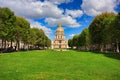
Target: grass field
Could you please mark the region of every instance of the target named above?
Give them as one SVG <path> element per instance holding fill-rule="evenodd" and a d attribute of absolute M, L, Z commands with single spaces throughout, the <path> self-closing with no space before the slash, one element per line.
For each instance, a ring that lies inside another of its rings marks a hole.
<path fill-rule="evenodd" d="M 42 51 L 37 51 L 19 52 L 9 53 L 4 54 L 0 54 L 0 80 L 120 80 L 120 55 L 116 54 L 102 54 L 98 53 L 86 52 L 70 51 L 66 51 L 62 52 L 49 50 L 43 51 L 45 50 L 40 50 Z"/>

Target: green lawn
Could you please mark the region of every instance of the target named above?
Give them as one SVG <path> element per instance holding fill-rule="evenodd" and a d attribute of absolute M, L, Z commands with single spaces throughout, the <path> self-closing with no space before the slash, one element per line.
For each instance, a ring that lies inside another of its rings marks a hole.
<path fill-rule="evenodd" d="M 116 54 L 112 55 L 113 54 L 101 54 L 97 53 L 87 52 L 70 51 L 58 52 L 60 51 L 46 50 L 47 51 L 42 50 L 41 51 L 37 51 L 19 52 L 9 53 L 4 54 L 0 54 L 0 80 L 120 80 L 120 55 Z"/>

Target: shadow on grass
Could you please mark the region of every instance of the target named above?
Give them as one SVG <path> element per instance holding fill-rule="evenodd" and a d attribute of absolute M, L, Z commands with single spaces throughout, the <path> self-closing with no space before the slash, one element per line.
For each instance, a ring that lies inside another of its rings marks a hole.
<path fill-rule="evenodd" d="M 105 55 L 104 56 L 111 58 L 120 60 L 120 53 L 101 53 Z"/>
<path fill-rule="evenodd" d="M 115 59 L 120 60 L 120 53 L 115 53 L 107 52 L 109 53 L 102 52 L 98 52 L 86 51 L 82 51 L 76 50 L 74 51 L 81 52 L 91 52 L 95 54 L 102 54 L 106 57 L 112 58 Z"/>

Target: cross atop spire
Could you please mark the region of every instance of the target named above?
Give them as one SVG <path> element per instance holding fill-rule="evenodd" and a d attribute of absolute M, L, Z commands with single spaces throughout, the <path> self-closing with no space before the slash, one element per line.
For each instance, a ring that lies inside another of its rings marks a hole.
<path fill-rule="evenodd" d="M 62 27 L 62 23 L 58 23 L 60 24 L 57 26 Z"/>

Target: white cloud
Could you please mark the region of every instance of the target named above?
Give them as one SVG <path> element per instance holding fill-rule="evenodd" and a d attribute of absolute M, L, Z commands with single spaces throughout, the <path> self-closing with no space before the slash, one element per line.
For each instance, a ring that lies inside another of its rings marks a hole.
<path fill-rule="evenodd" d="M 107 12 L 105 11 L 110 12 L 115 12 L 114 8 L 115 8 L 117 4 L 117 0 L 83 0 L 83 2 L 81 6 L 84 12 L 85 13 L 90 16 L 95 16 L 103 12 Z"/>
<path fill-rule="evenodd" d="M 31 25 L 29 25 L 33 28 L 34 27 L 40 29 L 42 29 L 44 31 L 47 36 L 50 36 L 48 35 L 52 34 L 52 30 L 51 29 L 46 27 L 47 26 L 42 26 L 41 23 L 37 22 L 35 22 L 31 20 L 30 23 L 31 21 Z"/>
<path fill-rule="evenodd" d="M 50 2 L 46 1 L 42 2 L 37 0 L 8 0 L 10 1 L 6 0 L 0 0 L 0 7 L 8 7 L 14 11 L 15 13 L 16 14 L 20 16 L 22 16 L 26 18 L 32 18 L 30 19 L 34 18 L 32 19 L 37 18 L 44 18 L 49 17 L 58 18 L 62 16 L 63 10 L 57 7 L 58 6 Z"/>
<path fill-rule="evenodd" d="M 49 24 L 47 25 L 54 26 L 55 26 L 59 24 L 60 23 L 62 23 L 62 25 L 73 28 L 82 26 L 75 20 L 77 19 L 74 19 L 70 16 L 65 16 L 67 15 L 63 16 L 60 18 L 46 18 L 46 20 L 45 21 Z"/>
<path fill-rule="evenodd" d="M 55 4 L 68 3 L 74 1 L 72 0 L 47 0 L 45 1 L 49 1 Z"/>
<path fill-rule="evenodd" d="M 49 26 L 50 25 L 56 25 L 60 22 L 64 24 L 63 25 L 70 27 L 80 27 L 80 25 L 81 24 L 77 23 L 76 19 L 74 19 L 70 16 L 66 15 L 63 14 L 63 10 L 57 7 L 59 6 L 55 4 L 54 3 L 53 1 L 55 0 L 47 0 L 43 2 L 42 2 L 39 0 L 8 0 L 10 1 L 6 0 L 0 0 L 0 7 L 8 7 L 14 11 L 16 15 L 22 16 L 23 17 L 27 19 L 38 19 L 45 18 L 45 19 Z M 57 0 L 54 2 L 58 2 L 59 4 L 61 3 L 65 3 L 65 2 L 67 3 L 73 1 L 71 0 Z M 70 14 L 73 15 L 74 17 L 77 15 Z"/>
<path fill-rule="evenodd" d="M 71 34 L 68 36 L 72 37 L 76 34 Z"/>
<path fill-rule="evenodd" d="M 81 17 L 83 15 L 83 11 L 79 10 L 68 10 L 67 8 L 66 13 L 66 14 L 72 16 L 74 18 Z"/>

